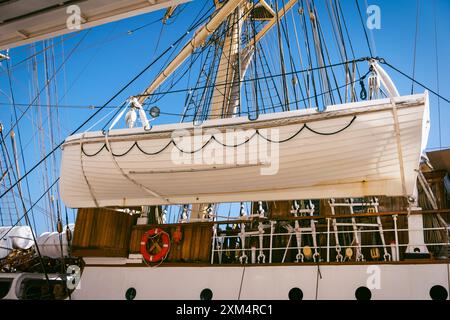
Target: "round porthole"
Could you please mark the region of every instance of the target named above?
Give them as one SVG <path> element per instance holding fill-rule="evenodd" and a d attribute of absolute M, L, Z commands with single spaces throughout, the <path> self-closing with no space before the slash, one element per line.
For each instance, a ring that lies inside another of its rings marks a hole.
<path fill-rule="evenodd" d="M 213 293 L 211 289 L 207 288 L 206 288 L 202 290 L 200 294 L 200 299 L 203 300 L 211 300 L 213 296 Z"/>
<path fill-rule="evenodd" d="M 357 300 L 371 300 L 372 295 L 370 289 L 366 288 L 368 287 L 361 287 L 357 288 L 355 292 L 355 296 Z"/>
<path fill-rule="evenodd" d="M 303 298 L 303 293 L 301 289 L 297 287 L 293 287 L 289 292 L 289 300 L 302 300 Z"/>
<path fill-rule="evenodd" d="M 436 285 L 431 288 L 429 293 L 432 300 L 442 300 L 440 301 L 446 300 L 448 296 L 448 292 L 447 291 L 443 286 L 439 285 Z"/>
<path fill-rule="evenodd" d="M 130 288 L 128 288 L 125 294 L 126 301 L 127 300 L 134 300 L 136 296 L 136 289 L 132 287 Z"/>

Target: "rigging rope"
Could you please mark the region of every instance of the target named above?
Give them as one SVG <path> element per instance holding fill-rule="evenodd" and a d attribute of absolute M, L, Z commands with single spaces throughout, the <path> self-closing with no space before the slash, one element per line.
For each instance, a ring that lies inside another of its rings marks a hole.
<path fill-rule="evenodd" d="M 244 263 L 243 268 L 241 279 L 240 282 L 238 297 L 237 300 L 240 300 L 243 284 L 245 273 L 246 267 Z"/>
<path fill-rule="evenodd" d="M 108 132 L 105 136 L 105 144 L 107 145 L 107 149 L 109 150 L 112 157 L 112 159 L 116 167 L 120 172 L 126 179 L 142 189 L 151 195 L 160 199 L 169 204 L 170 202 L 168 198 L 164 198 L 163 196 L 147 187 L 141 183 L 129 176 L 119 164 L 116 159 L 116 157 L 114 154 L 108 138 Z M 96 205 L 98 206 L 98 204 L 96 201 Z"/>
<path fill-rule="evenodd" d="M 102 108 L 106 106 L 112 101 L 127 88 L 136 80 L 165 55 L 173 49 L 178 47 L 183 39 L 192 31 L 208 19 L 208 15 L 199 20 L 193 22 L 188 30 L 179 38 L 168 47 L 155 59 L 148 65 L 139 73 L 117 93 L 94 114 L 91 117 L 95 116 Z M 117 115 L 121 111 L 118 109 L 111 118 L 105 125 L 102 129 L 103 132 L 108 125 Z M 166 61 L 164 64 L 167 64 L 167 59 Z M 90 119 L 86 120 L 89 121 Z M 134 96 L 137 97 L 139 96 Z"/>
<path fill-rule="evenodd" d="M 359 62 L 368 61 L 372 59 L 379 60 L 381 58 L 363 57 L 364 58 L 355 59 L 337 63 L 305 69 L 296 71 L 292 71 L 284 73 L 280 73 L 273 75 L 269 75 L 246 79 L 242 79 L 241 83 L 256 81 L 273 78 L 284 77 L 282 76 L 297 74 L 307 72 L 315 71 L 323 69 L 331 68 L 355 62 Z M 217 86 L 222 86 L 227 85 L 232 83 L 230 82 L 217 82 L 213 85 L 207 85 L 195 88 L 178 89 L 169 91 L 156 93 L 144 94 L 135 95 L 134 97 L 149 96 L 162 94 L 173 93 L 177 93 L 184 92 L 192 90 L 200 90 Z"/>
<path fill-rule="evenodd" d="M 305 1 L 301 0 L 301 7 L 299 10 L 299 16 L 300 14 L 302 19 L 300 19 L 300 20 L 302 24 L 302 28 L 304 35 L 304 40 L 307 51 L 308 62 L 310 70 L 312 67 L 312 57 L 309 39 L 309 34 L 306 22 L 306 19 L 304 11 L 304 2 Z M 311 82 L 313 89 L 316 105 L 317 107 L 319 104 L 317 97 L 316 81 L 315 79 L 314 72 L 310 72 L 312 73 L 308 73 L 308 79 L 310 74 L 311 76 Z M 308 91 L 308 96 L 309 94 L 309 89 Z"/>
<path fill-rule="evenodd" d="M 48 46 L 43 49 L 28 56 L 15 64 L 11 66 L 11 69 L 15 69 L 15 68 L 32 59 L 38 55 L 46 51 L 55 47 L 59 44 L 61 44 L 70 39 L 80 34 L 82 32 L 78 31 L 72 34 L 65 37 L 61 37 L 61 38 L 58 42 L 54 43 L 50 46 Z M 150 26 L 161 21 L 163 19 L 159 18 L 155 20 L 140 26 L 133 29 L 127 30 L 126 32 L 122 33 L 115 37 L 99 42 L 94 45 L 83 48 L 83 50 L 89 48 L 95 47 L 95 46 L 104 44 L 111 41 L 115 40 L 127 35 L 131 35 L 140 30 Z"/>
<path fill-rule="evenodd" d="M 333 91 L 339 90 L 350 84 L 355 83 L 366 77 L 364 76 L 349 83 L 332 89 L 326 92 L 319 93 L 315 96 L 312 96 L 295 101 L 291 101 L 290 104 L 308 101 L 314 98 Z M 88 132 L 107 117 L 111 115 L 112 112 L 118 108 L 122 108 L 125 103 L 121 105 L 113 105 L 105 106 L 104 109 L 115 109 L 109 113 L 98 121 L 87 130 Z M 63 108 L 76 108 L 97 109 L 102 108 L 102 106 L 86 105 L 58 105 L 58 107 Z M 196 114 L 184 114 L 177 113 L 160 111 L 160 115 L 193 117 Z M 277 105 L 274 104 L 267 108 L 261 108 L 260 111 L 266 111 L 271 110 L 275 112 L 275 108 L 279 108 L 284 106 L 278 95 L 279 104 Z M 182 92 L 187 91 L 185 92 L 193 91 L 195 88 L 188 88 L 180 90 L 172 91 L 168 91 L 160 94 L 177 93 Z M 29 105 L 28 104 L 24 104 L 16 103 L 16 107 L 17 106 Z M 8 103 L 1 103 L 0 101 L 0 105 L 11 105 Z M 274 76 L 268 78 L 272 79 L 273 84 L 275 87 L 275 82 L 273 82 Z M 33 106 L 46 106 L 39 104 L 33 104 Z M 243 114 L 247 114 L 249 112 L 242 111 Z M 268 71 L 264 73 L 271 73 Z M 55 105 L 48 105 L 51 106 L 57 106 Z M 272 90 L 271 88 L 266 90 Z M 306 72 L 307 70 L 303 70 Z M 200 87 L 197 89 L 201 89 Z"/>
<path fill-rule="evenodd" d="M 11 71 L 8 59 L 6 62 L 7 66 L 8 74 L 8 79 L 11 96 L 11 100 L 14 111 L 15 120 L 16 122 L 18 118 L 17 116 L 17 112 L 15 104 L 15 97 L 12 85 L 11 77 Z M 21 158 L 24 171 L 27 171 L 26 166 L 23 147 L 21 133 L 19 129 L 18 131 L 18 137 L 21 154 Z M 27 179 L 25 179 L 28 197 L 29 198 L 31 199 L 31 195 L 28 177 Z M 31 213 L 34 229 L 37 230 L 36 225 L 35 218 L 33 210 L 32 209 Z"/>
<path fill-rule="evenodd" d="M 424 84 L 416 80 L 411 76 L 402 71 L 386 61 L 387 60 L 381 59 L 380 58 L 379 62 L 386 65 L 389 67 L 402 75 L 420 86 L 429 91 L 439 98 L 447 102 L 448 103 L 450 103 L 450 99 L 447 98 L 441 95 L 440 95 L 439 91 L 437 92 Z"/>
<path fill-rule="evenodd" d="M 26 210 L 22 216 L 18 218 L 16 222 L 10 227 L 6 233 L 2 235 L 2 237 L 6 237 L 11 230 L 20 223 L 21 220 L 26 217 L 31 210 L 36 206 L 39 201 L 43 199 L 48 192 L 54 187 L 59 180 L 60 178 L 58 177 L 46 190 L 30 207 L 28 210 Z"/>
<path fill-rule="evenodd" d="M 19 179 L 15 176 L 14 170 L 11 170 L 16 181 L 14 185 L 18 185 L 18 190 L 20 197 L 21 202 L 24 213 L 20 219 L 19 216 L 17 222 L 2 236 L 4 237 L 11 231 L 13 227 L 20 223 L 21 219 L 25 217 L 26 225 L 30 227 L 33 241 L 34 242 L 39 259 L 48 287 L 50 287 L 50 283 L 49 279 L 41 253 L 37 242 L 35 233 L 31 224 L 28 214 L 29 211 L 33 209 L 34 205 L 33 205 L 27 210 L 19 183 Z M 0 133 L 2 142 L 5 143 L 2 131 Z M 9 155 L 6 149 L 7 156 L 9 161 L 12 169 L 11 159 L 10 161 Z M 6 148 L 6 144 L 5 147 Z"/>
<path fill-rule="evenodd" d="M 416 65 L 417 45 L 418 40 L 419 24 L 419 14 L 420 4 L 420 0 L 416 0 L 416 24 L 414 41 L 413 58 L 413 64 L 412 77 L 415 78 Z M 411 96 L 414 92 L 414 83 L 412 80 L 411 87 Z"/>
<path fill-rule="evenodd" d="M 61 38 L 61 40 L 55 43 L 54 43 L 50 46 L 48 46 L 43 49 L 39 51 L 34 53 L 15 64 L 10 67 L 12 69 L 33 58 L 40 54 L 65 41 L 81 33 L 82 32 L 78 31 L 64 38 Z"/>
<path fill-rule="evenodd" d="M 318 14 L 316 9 L 316 13 L 317 23 L 319 34 L 319 39 L 323 44 L 323 48 L 321 44 L 321 50 L 325 49 L 325 56 L 322 51 L 322 54 L 325 58 L 326 55 L 329 64 L 331 63 L 330 53 L 329 52 L 327 42 L 322 40 L 325 38 L 322 26 L 318 18 Z M 334 82 L 337 87 L 338 84 L 335 72 L 333 67 L 330 67 L 331 71 Z M 337 93 L 340 103 L 343 103 L 342 97 L 340 91 L 337 91 Z M 337 103 L 335 101 L 334 95 L 330 95 L 332 105 L 333 104 Z M 332 87 L 331 86 L 331 81 L 327 73 L 326 75 L 328 82 L 328 86 Z M 348 64 L 344 64 L 345 66 Z"/>
<path fill-rule="evenodd" d="M 15 176 L 14 170 L 13 168 L 10 160 L 6 142 L 4 139 L 3 132 L 4 131 L 0 130 L 1 148 L 4 163 L 8 173 L 8 177 L 9 185 L 12 186 L 12 181 L 11 177 L 10 172 L 12 172 L 14 178 Z M 19 214 L 15 196 L 14 197 L 14 193 L 12 196 L 14 206 L 14 210 L 16 213 L 18 219 L 19 215 Z M 12 223 L 12 216 L 10 212 L 10 219 Z M 6 188 L 6 183 L 4 185 Z"/>
<path fill-rule="evenodd" d="M 98 155 L 104 148 L 111 154 L 115 157 L 121 157 L 126 155 L 135 147 L 145 155 L 156 155 L 162 152 L 166 149 L 172 144 L 177 148 L 180 152 L 188 154 L 193 154 L 198 152 L 205 148 L 211 141 L 214 141 L 221 145 L 225 147 L 235 148 L 244 144 L 248 143 L 254 137 L 257 135 L 263 139 L 271 143 L 275 143 L 280 144 L 289 141 L 295 137 L 301 132 L 306 129 L 317 135 L 322 135 L 326 136 L 335 135 L 342 132 L 348 128 L 353 124 L 357 117 L 355 114 L 348 124 L 334 132 L 321 132 L 311 128 L 311 127 L 304 123 L 294 134 L 287 138 L 278 141 L 270 139 L 262 135 L 258 129 L 248 138 L 243 142 L 238 143 L 231 145 L 226 144 L 217 139 L 214 134 L 199 148 L 195 150 L 186 151 L 180 148 L 173 138 L 162 148 L 160 150 L 153 152 L 145 151 L 139 144 L 136 140 L 125 152 L 118 154 L 113 152 L 110 145 L 109 141 L 104 143 L 100 149 L 91 154 L 86 153 L 83 147 L 83 144 L 81 144 L 81 151 L 84 155 L 88 157 L 92 157 Z"/>
<path fill-rule="evenodd" d="M 440 92 L 439 73 L 439 66 L 438 45 L 438 40 L 437 19 L 437 4 L 435 0 L 434 5 L 434 27 L 435 45 L 435 49 L 436 71 L 437 88 L 438 98 L 438 121 L 439 139 L 439 143 L 440 147 L 442 146 L 441 127 L 441 118 L 440 101 L 439 96 Z"/>
<path fill-rule="evenodd" d="M 170 46 L 165 50 L 154 60 L 150 63 L 134 77 L 105 103 L 95 112 L 90 116 L 69 135 L 72 135 L 76 133 L 102 110 L 106 106 L 123 92 L 143 74 L 158 61 L 177 44 L 183 40 L 192 30 L 188 30 L 180 37 Z M 39 161 L 19 179 L 11 186 L 0 195 L 0 199 L 4 197 L 7 193 L 11 191 L 13 188 L 38 167 L 49 157 L 57 150 L 62 146 L 65 140 L 63 140 L 57 145 Z M 199 23 L 199 24 L 203 22 L 207 18 L 203 18 Z M 70 53 L 66 59 L 66 60 L 70 57 Z M 25 114 L 25 111 L 19 119 Z M 34 103 L 36 98 L 31 102 Z M 75 52 L 73 49 L 71 53 Z M 85 36 L 88 34 L 86 32 Z M 62 67 L 60 67 L 57 71 Z M 32 105 L 30 105 L 27 109 Z"/>
<path fill-rule="evenodd" d="M 352 55 L 353 59 L 355 59 L 355 54 L 353 45 L 351 39 L 349 30 L 346 23 L 344 14 L 341 6 L 340 1 L 337 1 L 338 9 L 339 7 L 339 12 L 342 17 L 344 28 L 347 37 L 348 43 L 349 41 L 350 48 Z M 358 76 L 360 76 L 360 73 L 358 65 L 357 67 L 356 65 Z"/>
<path fill-rule="evenodd" d="M 16 126 L 17 126 L 19 122 L 31 107 L 31 105 L 37 101 L 41 94 L 49 85 L 51 81 L 53 81 L 57 74 L 63 67 L 83 41 L 87 36 L 92 29 L 89 29 L 78 42 L 66 58 L 61 64 L 55 72 L 52 77 L 51 77 L 47 80 L 45 84 L 38 93 L 27 107 L 25 110 L 10 128 L 7 134 L 8 136 L 12 131 Z"/>
<path fill-rule="evenodd" d="M 366 41 L 369 51 L 370 55 L 373 56 L 374 56 L 372 50 L 369 39 L 366 28 L 364 22 L 361 10 L 359 5 L 358 0 L 355 0 L 355 1 L 359 15 L 361 24 L 364 31 Z"/>

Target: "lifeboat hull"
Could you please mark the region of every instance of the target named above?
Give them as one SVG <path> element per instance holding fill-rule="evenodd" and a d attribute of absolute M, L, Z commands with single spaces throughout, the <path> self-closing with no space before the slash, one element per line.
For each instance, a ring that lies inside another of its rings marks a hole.
<path fill-rule="evenodd" d="M 324 112 L 308 109 L 261 115 L 255 122 L 242 117 L 204 121 L 201 125 L 186 123 L 154 126 L 149 132 L 139 128 L 111 130 L 106 136 L 101 132 L 89 132 L 68 137 L 63 146 L 60 186 L 62 199 L 68 207 L 80 208 L 85 207 L 127 206 L 250 201 L 260 201 L 341 197 L 390 196 L 414 195 L 421 154 L 426 147 L 429 129 L 429 112 L 428 93 L 330 106 Z"/>

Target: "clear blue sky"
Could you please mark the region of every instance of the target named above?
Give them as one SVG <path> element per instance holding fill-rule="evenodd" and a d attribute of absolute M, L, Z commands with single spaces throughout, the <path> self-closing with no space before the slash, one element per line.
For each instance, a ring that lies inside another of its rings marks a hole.
<path fill-rule="evenodd" d="M 211 6 L 212 1 L 195 0 L 184 9 L 174 22 L 164 27 L 160 38 L 161 23 L 157 23 L 128 34 L 128 31 L 140 27 L 161 17 L 164 11 L 151 13 L 108 24 L 91 29 L 75 53 L 66 63 L 63 71 L 57 77 L 57 94 L 60 105 L 102 105 L 117 91 L 163 50 L 184 33 L 187 27 L 202 8 Z M 436 57 L 434 31 L 435 18 L 434 11 L 436 5 L 437 21 L 440 94 L 450 98 L 450 42 L 448 36 L 450 29 L 450 2 L 446 0 L 420 0 L 419 28 L 416 64 L 416 79 L 437 91 Z M 408 74 L 412 74 L 414 41 L 416 26 L 416 0 L 366 0 L 369 5 L 375 4 L 381 8 L 381 29 L 372 31 L 369 35 L 373 38 L 376 50 L 375 55 L 385 58 L 390 63 Z M 441 129 L 439 133 L 438 103 L 435 96 L 430 95 L 432 125 L 428 148 L 450 147 L 450 132 L 448 122 L 450 118 L 450 105 L 442 100 L 440 104 L 440 117 Z M 369 54 L 354 0 L 341 0 L 348 27 L 352 37 L 356 57 L 368 56 Z M 33 79 L 30 64 L 26 62 L 12 68 L 13 89 L 16 103 L 30 104 L 31 98 L 30 86 Z M 27 170 L 39 160 L 41 151 L 34 146 L 32 138 L 37 132 L 28 114 L 22 119 L 16 131 L 20 129 Z M 55 143 L 64 138 L 95 110 L 84 108 L 59 108 L 60 126 L 60 136 L 55 139 Z M 6 133 L 14 120 L 13 109 L 9 104 L 10 91 L 6 71 L 6 64 L 2 63 L 0 71 L 0 121 L 4 124 Z M 111 105 L 116 105 L 129 96 L 141 92 L 162 67 L 160 63 L 148 71 Z M 74 35 L 65 36 L 64 46 L 56 45 L 54 49 L 56 66 L 61 65 L 63 48 L 66 56 L 85 34 L 86 30 Z M 162 111 L 178 113 L 182 112 L 184 95 L 164 99 L 164 104 L 158 104 Z M 38 198 L 43 191 L 42 171 L 38 170 L 29 176 L 32 200 Z M 14 66 L 32 53 L 29 45 L 10 50 L 10 64 Z M 409 94 L 411 90 L 411 82 L 393 71 L 387 69 L 402 94 Z M 324 8 L 325 0 L 315 0 L 322 22 L 326 29 L 328 17 Z M 43 57 L 39 54 L 39 88 L 43 86 Z M 157 123 L 178 122 L 180 117 L 162 116 Z M 49 227 L 42 218 L 37 218 L 38 231 L 43 231 Z M 360 5 L 364 14 L 366 6 L 365 0 L 359 0 Z M 19 106 L 16 112 L 20 115 L 26 106 Z M 415 92 L 424 92 L 423 88 L 415 85 Z M 37 43 L 37 50 L 42 49 L 42 43 Z M 50 148 L 50 143 L 47 137 L 47 153 Z M 56 93 L 52 92 L 53 103 L 56 99 Z M 46 103 L 44 92 L 41 103 Z M 28 112 L 36 113 L 37 109 L 33 108 Z M 44 208 L 46 204 L 41 200 L 40 206 Z M 100 114 L 90 125 L 102 117 Z M 36 217 L 43 215 L 35 210 Z M 60 42 L 60 38 L 55 38 L 54 43 Z M 56 161 L 60 160 L 58 151 Z M 21 164 L 22 173 L 26 171 Z M 43 127 L 48 128 L 47 122 Z M 73 219 L 72 212 L 69 219 Z"/>

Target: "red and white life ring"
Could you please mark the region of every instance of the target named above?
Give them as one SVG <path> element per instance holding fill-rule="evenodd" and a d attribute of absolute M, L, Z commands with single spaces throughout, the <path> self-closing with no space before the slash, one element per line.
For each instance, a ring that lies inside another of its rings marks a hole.
<path fill-rule="evenodd" d="M 161 260 L 165 259 L 170 249 L 170 239 L 169 234 L 162 230 L 158 228 L 154 228 L 149 230 L 142 235 L 141 242 L 140 251 L 145 261 L 152 263 L 161 261 Z M 153 241 L 150 244 L 149 241 Z M 147 246 L 150 245 L 150 248 Z"/>

